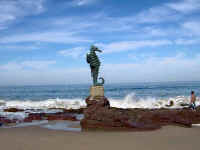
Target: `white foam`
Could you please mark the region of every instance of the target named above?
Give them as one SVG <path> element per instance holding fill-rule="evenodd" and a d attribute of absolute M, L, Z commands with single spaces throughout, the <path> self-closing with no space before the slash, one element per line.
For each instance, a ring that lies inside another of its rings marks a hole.
<path fill-rule="evenodd" d="M 56 98 L 58 99 L 50 99 L 42 101 L 23 101 L 19 100 L 11 101 L 1 101 L 5 103 L 4 105 L 0 106 L 1 109 L 10 108 L 28 109 L 44 109 L 55 108 L 76 109 L 86 106 L 85 101 L 81 99 L 60 99 Z"/>
<path fill-rule="evenodd" d="M 0 116 L 6 117 L 6 118 L 11 120 L 15 119 L 19 120 L 23 120 L 29 115 L 27 113 L 23 112 L 5 112 L 1 111 L 0 114 Z"/>
<path fill-rule="evenodd" d="M 142 98 L 137 98 L 134 93 L 129 93 L 125 98 L 121 100 L 113 99 L 109 99 L 112 107 L 123 108 L 147 108 L 151 109 L 162 108 L 183 108 L 182 104 L 189 104 L 190 100 L 189 101 L 189 97 L 182 96 L 178 96 L 173 98 L 161 99 L 157 99 L 152 97 Z M 166 106 L 170 104 L 170 101 L 173 101 L 174 105 L 170 107 Z M 196 104 L 199 105 L 200 105 L 199 101 L 197 101 Z"/>
<path fill-rule="evenodd" d="M 130 93 L 122 99 L 118 99 L 108 98 L 112 107 L 123 108 L 169 108 L 165 105 L 169 105 L 170 101 L 173 101 L 174 105 L 170 107 L 171 108 L 182 108 L 184 107 L 180 105 L 183 104 L 189 104 L 189 97 L 182 96 L 174 97 L 163 99 L 153 98 L 155 97 L 140 98 L 136 97 L 134 93 Z M 55 112 L 59 110 L 53 109 L 48 109 L 51 108 L 58 108 L 73 109 L 77 109 L 86 107 L 86 104 L 84 99 L 62 99 L 56 98 L 58 99 L 51 99 L 40 101 L 23 101 L 19 100 L 11 101 L 0 101 L 5 104 L 0 106 L 0 111 L 7 108 L 13 108 L 26 109 L 24 110 L 31 109 L 36 110 L 40 109 L 40 111 L 49 112 Z M 199 100 L 195 103 L 200 106 L 200 101 Z"/>
<path fill-rule="evenodd" d="M 29 113 L 51 113 L 62 112 L 62 109 L 55 109 L 58 108 L 73 109 L 77 109 L 86 107 L 86 105 L 85 100 L 81 99 L 60 99 L 56 98 L 58 99 L 50 99 L 42 101 L 21 101 L 23 100 L 7 101 L 1 100 L 0 103 L 1 103 L 0 108 L 0 116 L 2 116 L 12 120 L 15 119 L 19 120 L 19 122 L 23 120 L 27 117 Z M 164 99 L 160 99 L 152 97 L 142 98 L 138 98 L 134 93 L 130 93 L 122 99 L 118 99 L 108 98 L 112 107 L 123 108 L 146 108 L 151 109 L 164 108 L 168 108 L 172 109 L 177 108 L 183 108 L 182 104 L 189 104 L 190 100 L 190 97 L 182 96 L 173 97 Z M 45 127 L 50 128 L 69 130 L 70 127 L 66 127 L 66 125 L 64 129 L 61 124 L 56 124 L 58 125 L 49 125 Z M 4 112 L 3 110 L 9 108 L 14 108 L 25 109 L 25 111 L 23 112 Z M 199 98 L 197 98 L 196 106 L 200 106 L 200 102 Z M 83 118 L 83 115 L 77 115 L 79 121 Z M 169 105 L 171 100 L 172 102 L 173 100 L 173 106 L 168 107 L 167 105 Z M 27 125 L 29 124 L 24 124 Z M 196 126 L 198 125 L 193 125 Z"/>
<path fill-rule="evenodd" d="M 23 120 L 27 117 L 29 113 L 54 113 L 61 112 L 64 110 L 58 109 L 57 110 L 56 108 L 75 109 L 81 108 L 86 106 L 85 101 L 80 99 L 60 99 L 56 98 L 58 99 L 50 99 L 42 101 L 22 101 L 18 100 L 12 101 L 5 101 L 1 100 L 1 103 L 4 105 L 0 105 L 0 116 L 11 120 L 15 119 L 19 120 Z M 14 108 L 23 109 L 26 111 L 22 112 L 3 112 L 5 111 L 3 110 L 8 108 Z M 56 109 L 53 109 L 51 108 L 55 108 Z"/>

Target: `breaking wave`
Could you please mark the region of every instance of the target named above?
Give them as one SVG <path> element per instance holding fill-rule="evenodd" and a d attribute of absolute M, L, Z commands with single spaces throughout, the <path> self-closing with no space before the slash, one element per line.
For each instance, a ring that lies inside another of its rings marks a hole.
<path fill-rule="evenodd" d="M 139 98 L 135 96 L 135 93 L 130 93 L 122 99 L 118 99 L 108 98 L 112 107 L 123 108 L 150 108 L 148 109 L 157 108 L 168 108 L 170 101 L 173 101 L 173 106 L 170 107 L 173 108 L 179 108 L 183 107 L 183 104 L 189 104 L 189 97 L 184 96 L 180 96 L 168 98 L 162 98 L 164 99 L 151 97 L 143 98 Z M 62 99 L 56 98 L 58 99 L 51 99 L 40 101 L 20 101 L 22 100 L 8 101 L 0 100 L 0 109 L 12 108 L 27 109 L 41 109 L 58 108 L 73 109 L 77 109 L 86 107 L 86 103 L 85 103 L 84 99 L 79 98 L 75 99 Z M 199 99 L 196 104 L 199 105 Z"/>
<path fill-rule="evenodd" d="M 182 108 L 189 105 L 190 101 L 190 97 L 185 96 L 181 96 L 166 98 L 159 98 L 151 97 L 143 98 L 139 98 L 135 96 L 135 93 L 131 93 L 129 94 L 121 100 L 113 99 L 109 99 L 112 107 L 123 108 L 145 108 L 150 109 L 167 108 Z M 197 98 L 197 105 L 200 105 L 199 98 Z M 173 104 L 174 105 L 170 105 L 171 101 Z"/>
<path fill-rule="evenodd" d="M 48 113 L 54 113 L 62 111 L 62 110 L 57 108 L 72 109 L 77 109 L 86 107 L 86 105 L 85 100 L 80 98 L 74 99 L 62 99 L 56 98 L 58 99 L 51 99 L 40 101 L 24 101 L 20 100 L 10 101 L 0 100 L 0 116 L 2 116 L 11 119 L 15 119 L 22 120 L 27 117 L 28 113 L 43 113 L 41 112 Z M 123 108 L 143 108 L 150 109 L 167 108 L 171 108 L 169 109 L 188 107 L 189 101 L 190 98 L 186 96 L 181 96 L 166 98 L 165 99 L 150 97 L 145 98 L 137 97 L 134 93 L 130 93 L 122 99 L 118 99 L 108 98 L 112 107 Z M 3 112 L 5 111 L 3 110 L 8 108 L 14 108 L 23 109 L 26 111 L 22 112 Z M 200 102 L 198 97 L 196 105 L 200 105 Z M 169 105 L 172 101 L 173 105 Z"/>

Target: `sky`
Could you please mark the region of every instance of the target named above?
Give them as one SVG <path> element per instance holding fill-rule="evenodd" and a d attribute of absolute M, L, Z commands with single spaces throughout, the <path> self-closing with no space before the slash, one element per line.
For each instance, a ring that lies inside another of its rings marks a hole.
<path fill-rule="evenodd" d="M 104 52 L 97 54 L 101 60 L 100 75 L 105 78 L 106 83 L 152 82 L 181 81 L 200 81 L 200 0 L 0 0 L 0 85 L 35 85 L 91 83 L 90 67 L 86 62 L 86 55 L 89 51 L 91 45 L 95 45 Z"/>

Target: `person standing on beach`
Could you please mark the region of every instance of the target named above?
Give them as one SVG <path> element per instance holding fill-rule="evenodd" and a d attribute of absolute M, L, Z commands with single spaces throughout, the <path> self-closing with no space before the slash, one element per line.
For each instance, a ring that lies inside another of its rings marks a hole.
<path fill-rule="evenodd" d="M 196 100 L 195 92 L 193 91 L 191 91 L 191 99 L 189 108 L 193 108 L 191 109 L 195 110 L 196 106 L 195 102 Z"/>

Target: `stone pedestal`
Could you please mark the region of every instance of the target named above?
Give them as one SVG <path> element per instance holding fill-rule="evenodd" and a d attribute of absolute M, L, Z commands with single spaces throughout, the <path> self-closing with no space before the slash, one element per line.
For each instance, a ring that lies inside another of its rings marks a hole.
<path fill-rule="evenodd" d="M 94 99 L 98 100 L 96 99 L 102 99 L 100 98 L 104 97 L 104 87 L 102 86 L 91 86 L 90 91 L 90 100 Z"/>

